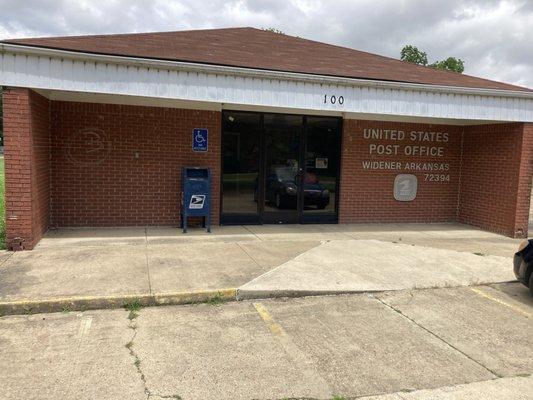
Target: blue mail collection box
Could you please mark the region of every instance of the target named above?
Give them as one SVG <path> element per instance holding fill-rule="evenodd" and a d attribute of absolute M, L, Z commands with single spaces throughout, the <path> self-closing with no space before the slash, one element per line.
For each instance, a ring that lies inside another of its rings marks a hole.
<path fill-rule="evenodd" d="M 181 210 L 181 226 L 184 234 L 187 232 L 187 218 L 191 216 L 194 217 L 204 217 L 203 224 L 207 232 L 210 232 L 210 203 L 211 195 L 210 191 L 211 185 L 210 168 L 198 167 L 182 167 L 181 186 L 182 195 Z"/>

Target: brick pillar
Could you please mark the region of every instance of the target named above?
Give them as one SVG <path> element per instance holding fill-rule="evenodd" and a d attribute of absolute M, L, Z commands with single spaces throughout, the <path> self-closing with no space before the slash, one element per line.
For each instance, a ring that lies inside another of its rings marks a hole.
<path fill-rule="evenodd" d="M 50 196 L 50 104 L 47 99 L 28 89 L 22 88 L 8 88 L 3 91 L 5 174 L 6 239 L 6 248 L 15 250 L 32 249 L 39 240 L 44 232 L 48 229 Z"/>
<path fill-rule="evenodd" d="M 533 140 L 533 128 L 531 124 L 514 123 L 471 126 L 465 127 L 463 138 L 463 146 L 460 191 L 458 210 L 458 221 L 512 237 L 526 237 L 528 232 L 528 222 L 532 172 Z"/>
<path fill-rule="evenodd" d="M 517 194 L 515 220 L 513 232 L 518 237 L 528 237 L 530 206 L 530 199 L 532 186 L 533 172 L 533 123 L 523 124 L 520 158 L 521 161 L 518 172 L 518 177 Z"/>

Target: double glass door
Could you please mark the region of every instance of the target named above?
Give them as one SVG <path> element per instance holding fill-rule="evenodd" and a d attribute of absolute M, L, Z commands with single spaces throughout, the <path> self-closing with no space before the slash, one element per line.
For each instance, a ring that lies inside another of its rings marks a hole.
<path fill-rule="evenodd" d="M 222 147 L 223 159 L 222 164 L 222 211 L 221 220 L 223 224 L 260 223 L 337 223 L 337 206 L 338 176 L 340 161 L 340 122 L 339 118 L 224 111 L 223 116 Z"/>

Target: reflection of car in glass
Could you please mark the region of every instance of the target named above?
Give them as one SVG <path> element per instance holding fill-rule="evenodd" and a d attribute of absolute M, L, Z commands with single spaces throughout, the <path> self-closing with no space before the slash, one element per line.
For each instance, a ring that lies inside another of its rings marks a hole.
<path fill-rule="evenodd" d="M 294 167 L 274 167 L 273 172 L 266 177 L 265 200 L 279 208 L 291 208 L 295 209 L 297 205 L 298 183 L 300 180 Z M 318 180 L 315 174 L 307 172 L 304 177 L 303 181 L 304 201 L 304 206 L 314 206 L 318 209 L 325 209 L 329 203 L 330 199 L 330 192 Z"/>
<path fill-rule="evenodd" d="M 529 288 L 531 295 L 533 295 L 533 239 L 529 239 L 522 242 L 519 247 L 518 252 L 515 253 L 514 258 L 514 272 L 517 279 L 522 283 Z"/>

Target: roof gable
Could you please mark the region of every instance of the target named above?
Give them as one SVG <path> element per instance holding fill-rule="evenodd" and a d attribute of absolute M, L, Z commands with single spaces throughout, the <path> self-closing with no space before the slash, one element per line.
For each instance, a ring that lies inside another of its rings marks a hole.
<path fill-rule="evenodd" d="M 1 42 L 15 44 L 92 53 L 169 60 L 301 73 L 389 81 L 437 85 L 492 89 L 530 91 L 526 88 L 452 72 L 442 71 L 405 62 L 391 58 L 347 48 L 253 28 L 229 28 L 221 29 L 150 33 L 60 37 L 5 40 Z"/>

